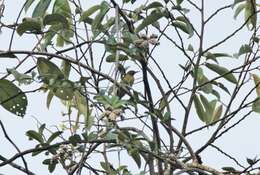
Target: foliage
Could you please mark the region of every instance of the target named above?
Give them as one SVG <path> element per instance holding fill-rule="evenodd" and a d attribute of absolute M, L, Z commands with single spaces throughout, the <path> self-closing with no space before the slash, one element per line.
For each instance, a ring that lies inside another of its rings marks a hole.
<path fill-rule="evenodd" d="M 36 146 L 22 153 L 5 131 L 2 121 L 0 123 L 7 139 L 19 153 L 7 160 L 0 151 L 0 167 L 9 165 L 25 173 L 33 175 L 33 170 L 28 168 L 24 155 L 32 153 L 33 157 L 41 154 L 45 157 L 42 162 L 50 173 L 59 173 L 56 167 L 61 167 L 68 175 L 79 174 L 86 171 L 96 174 L 125 175 L 140 174 L 156 174 L 165 175 L 186 173 L 191 174 L 255 174 L 260 168 L 258 158 L 238 160 L 223 151 L 220 146 L 216 146 L 216 141 L 247 118 L 260 113 L 259 32 L 259 2 L 255 0 L 236 0 L 229 5 L 222 1 L 223 6 L 208 15 L 206 0 L 201 0 L 199 5 L 189 0 L 140 1 L 132 0 L 115 1 L 111 0 L 93 1 L 89 7 L 85 1 L 63 0 L 26 0 L 21 10 L 15 24 L 5 24 L 1 18 L 1 27 L 12 31 L 21 39 L 29 37 L 38 39 L 33 48 L 22 50 L 15 49 L 16 38 L 12 37 L 8 50 L 1 50 L 0 57 L 19 61 L 12 67 L 6 67 L 6 73 L 0 78 L 0 105 L 13 115 L 29 118 L 28 103 L 34 103 L 29 97 L 39 94 L 39 91 L 46 93 L 46 106 L 40 108 L 56 108 L 57 104 L 53 103 L 54 98 L 58 99 L 66 111 L 62 115 L 66 120 L 60 123 L 55 123 L 57 130 L 50 129 L 46 124 L 41 124 L 36 131 L 30 127 L 25 134 Z M 234 19 L 239 25 L 233 32 L 211 45 L 206 42 L 208 35 L 218 35 L 207 31 L 208 23 L 214 23 L 216 16 L 220 15 L 225 9 L 234 15 Z M 210 147 L 214 147 L 219 154 L 214 158 L 220 160 L 219 155 L 223 155 L 236 163 L 236 167 L 231 163 L 227 165 L 219 163 L 216 167 L 209 165 L 202 155 Z M 236 53 L 223 49 L 231 39 L 238 38 L 242 30 L 247 33 L 248 41 L 241 41 Z M 208 131 L 210 137 L 195 150 L 190 138 L 203 133 Z M 166 61 L 172 72 L 167 73 L 162 64 L 161 56 L 167 56 Z M 130 160 L 117 163 L 111 159 L 110 154 Z M 169 50 L 161 55 L 164 43 L 173 47 L 175 51 Z M 24 165 L 19 165 L 13 160 L 21 157 Z M 102 159 L 95 165 L 92 160 L 99 160 L 101 154 Z M 34 60 L 34 64 L 26 62 L 30 59 Z M 178 80 L 171 80 L 172 75 Z M 9 35 L 4 31 L 1 35 Z M 247 165 L 241 164 L 245 160 Z M 243 15 L 244 19 L 239 18 Z"/>

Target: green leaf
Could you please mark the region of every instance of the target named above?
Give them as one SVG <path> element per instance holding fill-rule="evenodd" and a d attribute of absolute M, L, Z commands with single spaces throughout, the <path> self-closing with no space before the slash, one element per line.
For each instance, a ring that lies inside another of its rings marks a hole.
<path fill-rule="evenodd" d="M 19 82 L 19 84 L 23 84 L 27 85 L 31 83 L 32 81 L 32 77 L 29 75 L 24 74 L 20 73 L 14 68 L 10 69 L 7 69 L 7 72 L 12 74 L 14 76 L 15 80 Z"/>
<path fill-rule="evenodd" d="M 51 161 L 48 167 L 49 172 L 52 173 L 55 169 L 57 164 L 58 164 L 57 160 L 53 160 L 55 161 Z"/>
<path fill-rule="evenodd" d="M 239 15 L 241 11 L 245 9 L 246 5 L 245 3 L 241 4 L 236 8 L 234 15 L 234 19 L 236 19 L 238 15 Z"/>
<path fill-rule="evenodd" d="M 155 1 L 156 2 L 153 2 L 147 5 L 144 9 L 145 10 L 149 10 L 149 9 L 163 7 L 163 5 L 159 2 Z"/>
<path fill-rule="evenodd" d="M 51 78 L 56 79 L 63 79 L 64 77 L 64 75 L 58 67 L 58 66 L 53 63 L 47 59 L 46 59 L 42 57 L 38 57 L 37 62 L 37 68 L 40 76 L 44 78 L 47 78 L 47 80 L 50 80 Z"/>
<path fill-rule="evenodd" d="M 20 36 L 24 34 L 25 32 L 29 32 L 36 33 L 36 34 L 41 33 L 42 26 L 40 20 L 33 18 L 25 18 L 21 24 L 19 24 L 16 30 L 17 32 Z"/>
<path fill-rule="evenodd" d="M 198 96 L 196 94 L 194 97 L 194 102 L 196 111 L 201 121 L 206 122 L 207 118 L 207 115 L 206 115 L 202 104 Z"/>
<path fill-rule="evenodd" d="M 248 28 L 251 23 L 252 27 L 251 29 L 252 31 L 255 27 L 256 29 L 257 18 L 257 14 L 255 14 L 256 12 L 257 7 L 256 6 L 256 0 L 248 0 L 246 1 L 245 14 L 245 21 L 249 19 L 248 23 L 247 24 Z"/>
<path fill-rule="evenodd" d="M 56 0 L 53 6 L 53 10 L 52 13 L 55 14 L 60 14 L 69 18 L 71 18 L 71 11 L 70 6 L 68 2 L 68 0 Z"/>
<path fill-rule="evenodd" d="M 91 23 L 91 28 L 93 32 L 94 33 L 98 33 L 99 30 L 103 19 L 109 10 L 110 9 L 109 4 L 105 1 L 103 1 L 100 6 L 100 11 L 95 17 L 93 20 L 92 25 Z"/>
<path fill-rule="evenodd" d="M 180 4 L 184 1 L 182 0 L 175 0 L 177 1 L 177 5 L 182 5 Z"/>
<path fill-rule="evenodd" d="M 48 8 L 50 4 L 51 0 L 40 0 L 36 6 L 32 14 L 33 19 L 34 18 L 37 17 L 43 17 L 45 15 L 46 11 Z"/>
<path fill-rule="evenodd" d="M 92 127 L 94 120 L 93 116 L 91 116 L 91 111 L 89 106 L 88 105 L 86 97 L 85 97 L 82 95 L 77 91 L 74 92 L 75 96 L 75 104 L 78 111 L 80 115 L 81 113 L 84 116 L 85 126 L 88 130 L 89 129 Z"/>
<path fill-rule="evenodd" d="M 47 96 L 47 98 L 46 105 L 48 109 L 49 109 L 51 101 L 52 101 L 54 95 L 55 94 L 51 91 L 50 90 Z"/>
<path fill-rule="evenodd" d="M 81 143 L 81 139 L 80 135 L 76 134 L 74 135 L 69 137 L 69 142 L 74 146 L 76 146 L 80 141 Z"/>
<path fill-rule="evenodd" d="M 48 14 L 50 15 L 46 15 L 43 20 L 43 25 L 55 25 L 61 23 L 63 27 L 68 28 L 69 28 L 69 23 L 67 19 L 63 15 L 59 14 Z"/>
<path fill-rule="evenodd" d="M 48 139 L 46 143 L 50 144 L 50 143 L 58 137 L 64 132 L 60 131 L 56 131 L 58 132 L 54 132 Z"/>
<path fill-rule="evenodd" d="M 30 7 L 35 0 L 27 0 L 25 5 L 24 8 L 25 12 L 27 12 Z"/>
<path fill-rule="evenodd" d="M 216 104 L 216 100 L 214 100 L 210 102 L 209 102 L 205 96 L 201 95 L 200 94 L 200 98 L 202 103 L 205 110 L 204 116 L 206 117 L 205 120 L 206 124 L 208 124 L 212 121 L 213 115 L 213 113 L 215 109 Z"/>
<path fill-rule="evenodd" d="M 260 97 L 257 97 L 254 102 L 252 106 L 252 110 L 257 113 L 260 113 Z"/>
<path fill-rule="evenodd" d="M 113 54 L 111 55 L 110 55 L 106 57 L 106 61 L 111 63 L 112 62 L 116 62 L 116 56 L 117 55 Z M 119 54 L 118 61 L 125 61 L 129 59 L 127 55 L 121 54 Z"/>
<path fill-rule="evenodd" d="M 237 80 L 235 76 L 231 73 L 228 72 L 231 72 L 227 69 L 216 64 L 214 64 L 206 63 L 207 68 L 208 68 L 215 72 L 221 76 L 224 75 L 223 78 L 224 78 L 229 81 L 235 84 L 237 83 Z"/>
<path fill-rule="evenodd" d="M 74 83 L 72 81 L 68 80 L 60 80 L 62 81 L 56 80 L 54 84 L 50 86 L 51 90 L 53 91 L 54 95 L 62 100 L 71 100 L 73 98 L 74 92 Z"/>
<path fill-rule="evenodd" d="M 89 9 L 83 12 L 79 20 L 81 23 L 81 21 L 85 22 L 89 19 L 89 15 L 90 16 L 100 9 L 100 5 L 96 5 L 89 8 Z"/>
<path fill-rule="evenodd" d="M 141 166 L 141 157 L 138 150 L 139 149 L 131 148 L 128 150 L 128 154 L 133 158 L 136 163 L 139 169 Z"/>
<path fill-rule="evenodd" d="M 42 135 L 33 130 L 30 130 L 26 132 L 26 135 L 30 138 L 28 139 L 32 139 L 36 140 L 41 144 L 45 143 L 44 142 Z"/>
<path fill-rule="evenodd" d="M 189 29 L 185 23 L 181 21 L 175 21 L 171 23 L 173 24 L 172 25 L 177 28 L 178 28 L 184 32 L 190 35 L 191 33 L 189 30 Z"/>
<path fill-rule="evenodd" d="M 165 13 L 161 11 L 156 10 L 152 12 L 151 13 L 151 14 L 146 17 L 142 22 L 135 30 L 136 33 L 140 32 L 142 30 L 148 26 L 154 23 L 164 16 L 165 16 Z"/>
<path fill-rule="evenodd" d="M 214 122 L 220 119 L 222 113 L 223 107 L 223 105 L 218 106 L 216 109 L 215 109 L 213 114 L 212 121 L 210 122 Z"/>
<path fill-rule="evenodd" d="M 223 167 L 221 168 L 225 171 L 234 173 L 238 171 L 234 168 L 232 167 Z"/>
<path fill-rule="evenodd" d="M 70 62 L 65 60 L 65 62 L 63 59 L 61 67 L 61 71 L 62 71 L 66 79 L 68 79 L 70 74 L 71 69 L 71 65 Z"/>
<path fill-rule="evenodd" d="M 258 97 L 260 97 L 260 77 L 255 74 L 252 74 L 256 88 L 256 92 Z"/>
<path fill-rule="evenodd" d="M 0 82 L 0 104 L 7 110 L 15 115 L 23 117 L 25 114 L 28 102 L 27 103 L 27 98 L 25 94 L 15 85 L 10 81 L 5 79 L 1 79 Z"/>
<path fill-rule="evenodd" d="M 252 52 L 252 49 L 249 45 L 245 44 L 241 46 L 239 50 L 238 54 L 235 54 L 235 57 L 238 57 L 244 54 Z"/>

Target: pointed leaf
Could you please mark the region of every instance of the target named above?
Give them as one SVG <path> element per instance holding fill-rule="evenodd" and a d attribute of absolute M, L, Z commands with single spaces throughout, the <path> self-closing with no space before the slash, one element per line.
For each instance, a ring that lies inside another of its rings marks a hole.
<path fill-rule="evenodd" d="M 135 30 L 136 33 L 140 32 L 142 30 L 148 26 L 154 23 L 164 16 L 165 16 L 165 13 L 160 11 L 156 11 L 158 10 L 151 12 L 151 14 L 146 17 L 142 22 Z"/>
<path fill-rule="evenodd" d="M 87 19 L 88 21 L 89 16 L 90 16 L 94 13 L 100 9 L 100 5 L 96 5 L 89 8 L 89 9 L 83 12 L 79 20 L 81 23 L 81 21 L 86 22 Z"/>
<path fill-rule="evenodd" d="M 196 94 L 194 97 L 194 102 L 196 111 L 201 121 L 206 122 L 207 117 L 204 110 L 203 105 L 202 105 L 200 100 L 198 96 Z"/>
<path fill-rule="evenodd" d="M 235 77 L 232 73 L 228 73 L 229 71 L 229 70 L 216 64 L 214 64 L 206 63 L 206 65 L 207 67 L 215 72 L 221 76 L 221 75 L 225 75 L 222 77 L 229 81 L 235 84 L 237 83 L 237 79 Z"/>
<path fill-rule="evenodd" d="M 37 140 L 39 143 L 43 144 L 44 142 L 42 135 L 41 135 L 35 131 L 34 130 L 30 130 L 26 132 L 26 135 L 31 139 Z"/>
<path fill-rule="evenodd" d="M 43 17 L 45 15 L 46 11 L 50 4 L 51 0 L 40 0 L 34 10 L 32 16 L 33 18 L 38 17 Z"/>

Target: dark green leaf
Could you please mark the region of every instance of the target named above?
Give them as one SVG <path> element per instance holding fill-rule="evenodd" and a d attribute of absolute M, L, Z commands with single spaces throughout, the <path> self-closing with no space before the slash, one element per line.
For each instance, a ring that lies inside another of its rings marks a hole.
<path fill-rule="evenodd" d="M 107 62 L 116 62 L 116 55 L 114 54 L 107 56 L 106 59 Z M 118 61 L 125 61 L 129 59 L 127 55 L 119 54 L 118 57 Z"/>
<path fill-rule="evenodd" d="M 33 18 L 38 17 L 43 17 L 45 15 L 46 11 L 48 8 L 50 4 L 51 0 L 40 0 L 34 10 L 32 16 Z"/>
<path fill-rule="evenodd" d="M 228 72 L 231 72 L 227 69 L 216 64 L 214 64 L 206 63 L 206 65 L 207 67 L 221 76 L 224 75 L 223 78 L 224 78 L 229 81 L 235 84 L 237 83 L 237 80 L 235 76 L 231 73 Z"/>
<path fill-rule="evenodd" d="M 51 91 L 50 90 L 47 96 L 47 98 L 46 105 L 48 109 L 49 109 L 51 101 L 52 101 L 54 95 L 55 94 Z"/>
<path fill-rule="evenodd" d="M 74 146 L 75 146 L 81 141 L 81 137 L 77 134 L 74 135 L 70 137 L 69 138 L 69 142 Z"/>
<path fill-rule="evenodd" d="M 59 14 L 48 14 L 50 15 L 46 15 L 44 18 L 43 23 L 45 25 L 55 25 L 61 23 L 63 27 L 67 28 L 69 27 L 69 23 L 67 19 L 63 15 Z"/>
<path fill-rule="evenodd" d="M 161 11 L 156 10 L 152 12 L 150 12 L 152 13 L 148 15 L 142 22 L 135 30 L 136 33 L 140 32 L 142 30 L 150 25 L 154 23 L 164 16 L 165 16 L 165 13 Z"/>
<path fill-rule="evenodd" d="M 222 167 L 223 170 L 228 172 L 232 172 L 233 173 L 238 171 L 234 168 L 232 167 L 231 167 Z"/>
<path fill-rule="evenodd" d="M 33 130 L 30 130 L 26 132 L 26 135 L 31 139 L 37 140 L 39 143 L 43 144 L 44 142 L 42 135 Z"/>
<path fill-rule="evenodd" d="M 0 52 L 0 58 L 16 58 L 18 57 L 14 54 L 10 52 Z"/>
<path fill-rule="evenodd" d="M 129 155 L 133 158 L 136 163 L 139 169 L 141 166 L 141 157 L 137 149 L 132 148 L 128 150 Z"/>
<path fill-rule="evenodd" d="M 25 114 L 28 102 L 27 103 L 27 98 L 26 96 L 18 87 L 8 80 L 4 79 L 1 79 L 0 82 L 0 104 L 7 110 L 15 115 L 23 117 Z"/>
<path fill-rule="evenodd" d="M 56 131 L 58 132 L 54 132 L 48 139 L 46 143 L 50 144 L 50 143 L 58 137 L 64 132 L 60 131 Z"/>
<path fill-rule="evenodd" d="M 238 55 L 238 57 L 244 54 L 252 52 L 252 49 L 249 45 L 245 44 L 246 45 L 242 45 L 239 50 Z"/>
<path fill-rule="evenodd" d="M 144 10 L 148 10 L 154 8 L 163 7 L 163 6 L 160 2 L 154 1 L 156 2 L 153 2 L 147 5 L 144 9 Z"/>

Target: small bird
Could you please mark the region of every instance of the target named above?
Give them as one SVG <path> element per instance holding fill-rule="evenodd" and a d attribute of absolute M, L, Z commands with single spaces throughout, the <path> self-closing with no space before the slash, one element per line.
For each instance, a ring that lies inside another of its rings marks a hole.
<path fill-rule="evenodd" d="M 138 71 L 131 70 L 129 71 L 124 75 L 123 75 L 121 79 L 120 84 L 121 85 L 126 88 L 132 87 L 132 84 L 133 86 L 135 80 L 134 76 L 137 72 Z M 116 92 L 116 95 L 120 98 L 121 98 L 126 94 L 125 90 L 121 87 L 119 87 Z"/>

